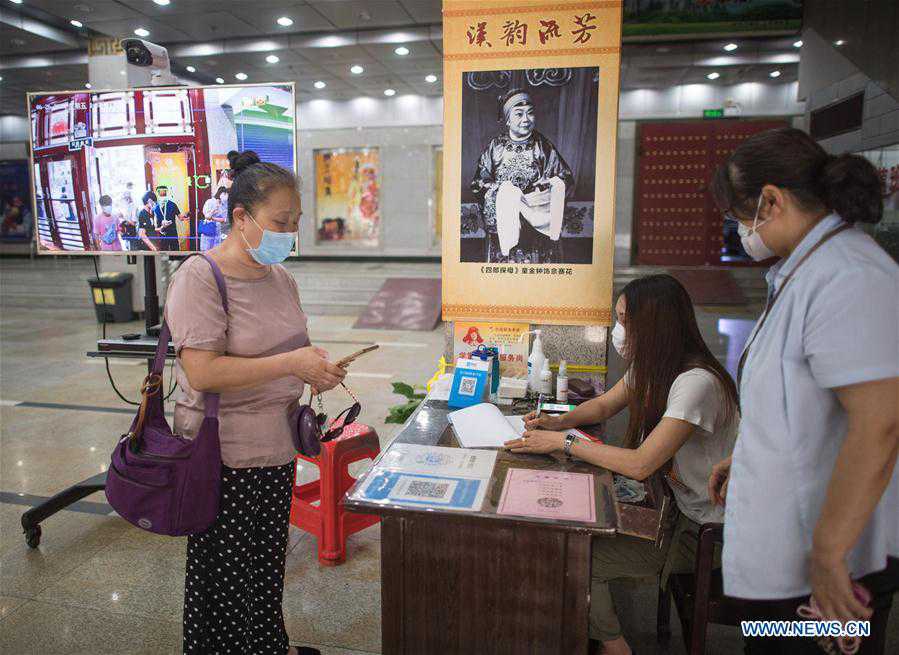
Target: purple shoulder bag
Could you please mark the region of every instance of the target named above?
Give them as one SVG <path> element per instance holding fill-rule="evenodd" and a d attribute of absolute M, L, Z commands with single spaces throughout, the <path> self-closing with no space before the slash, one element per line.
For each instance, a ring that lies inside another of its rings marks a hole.
<path fill-rule="evenodd" d="M 205 415 L 196 437 L 192 440 L 174 434 L 164 417 L 162 375 L 171 331 L 164 321 L 160 334 L 153 367 L 142 385 L 142 403 L 128 433 L 122 437 L 112 454 L 105 490 L 108 501 L 120 516 L 136 526 L 157 534 L 180 536 L 199 533 L 211 526 L 218 516 L 222 465 L 219 436 L 219 394 L 206 393 L 204 399 Z M 223 274 L 213 260 L 205 255 L 201 255 L 211 266 L 226 315 L 228 311 L 227 294 Z"/>

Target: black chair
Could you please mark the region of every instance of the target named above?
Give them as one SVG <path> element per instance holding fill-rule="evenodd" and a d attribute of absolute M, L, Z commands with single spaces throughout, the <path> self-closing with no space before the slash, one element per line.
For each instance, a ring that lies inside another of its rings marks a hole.
<path fill-rule="evenodd" d="M 681 624 L 685 646 L 689 655 L 701 655 L 705 654 L 707 627 L 709 623 L 738 626 L 747 613 L 744 602 L 724 595 L 721 568 L 714 568 L 715 544 L 723 544 L 723 523 L 707 523 L 700 526 L 694 574 L 670 574 L 667 589 L 659 588 L 657 616 L 657 639 L 664 644 L 670 639 L 670 605 L 673 598 Z"/>

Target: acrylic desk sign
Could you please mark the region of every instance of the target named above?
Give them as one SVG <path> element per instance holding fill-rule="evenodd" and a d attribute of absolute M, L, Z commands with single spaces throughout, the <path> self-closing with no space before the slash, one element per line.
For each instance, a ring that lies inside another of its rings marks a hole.
<path fill-rule="evenodd" d="M 480 510 L 497 456 L 496 451 L 463 449 L 400 443 L 393 443 L 370 473 L 368 481 L 357 493 L 357 499 L 379 503 L 400 505 L 413 507 L 476 511 Z"/>
<path fill-rule="evenodd" d="M 456 365 L 448 403 L 450 407 L 463 408 L 480 403 L 489 395 L 488 388 L 490 381 L 490 370 L 489 363 L 478 359 L 460 359 L 456 360 Z"/>
<path fill-rule="evenodd" d="M 593 475 L 586 473 L 572 473 L 568 472 L 510 468 L 507 474 L 497 513 L 511 515 L 592 523 L 596 522 L 596 512 Z"/>
<path fill-rule="evenodd" d="M 457 477 L 424 475 L 384 469 L 375 471 L 366 487 L 362 489 L 361 499 L 380 503 L 459 510 L 477 511 L 481 507 L 487 486 L 485 480 Z"/>

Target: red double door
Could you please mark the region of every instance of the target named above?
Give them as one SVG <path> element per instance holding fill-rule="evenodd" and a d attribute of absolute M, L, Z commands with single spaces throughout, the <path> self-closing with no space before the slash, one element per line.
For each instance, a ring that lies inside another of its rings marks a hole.
<path fill-rule="evenodd" d="M 726 120 L 694 121 L 640 124 L 637 155 L 635 219 L 636 259 L 639 264 L 662 265 L 746 265 L 745 261 L 728 255 L 725 248 L 723 217 L 716 207 L 708 190 L 715 171 L 745 138 L 760 131 L 787 126 L 787 121 Z"/>

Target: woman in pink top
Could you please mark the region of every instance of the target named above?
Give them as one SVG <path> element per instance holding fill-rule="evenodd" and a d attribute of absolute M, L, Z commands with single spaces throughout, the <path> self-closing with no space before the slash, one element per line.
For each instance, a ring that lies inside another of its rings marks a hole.
<path fill-rule="evenodd" d="M 181 391 L 176 403 L 174 424 L 178 434 L 195 435 L 203 418 L 203 393 L 221 393 L 219 416 L 222 461 L 222 491 L 219 518 L 206 532 L 188 537 L 183 644 L 184 653 L 318 653 L 314 649 L 290 647 L 282 615 L 283 582 L 295 453 L 287 416 L 308 383 L 319 392 L 331 389 L 342 381 L 346 371 L 329 362 L 327 352 L 310 345 L 295 280 L 280 264 L 292 250 L 302 209 L 295 174 L 274 164 L 262 163 L 255 152 L 229 154 L 234 179 L 227 206 L 233 236 L 208 253 L 224 273 L 229 304 L 226 314 L 209 264 L 198 256 L 187 260 L 171 282 L 165 310 L 177 354 L 176 374 Z"/>

